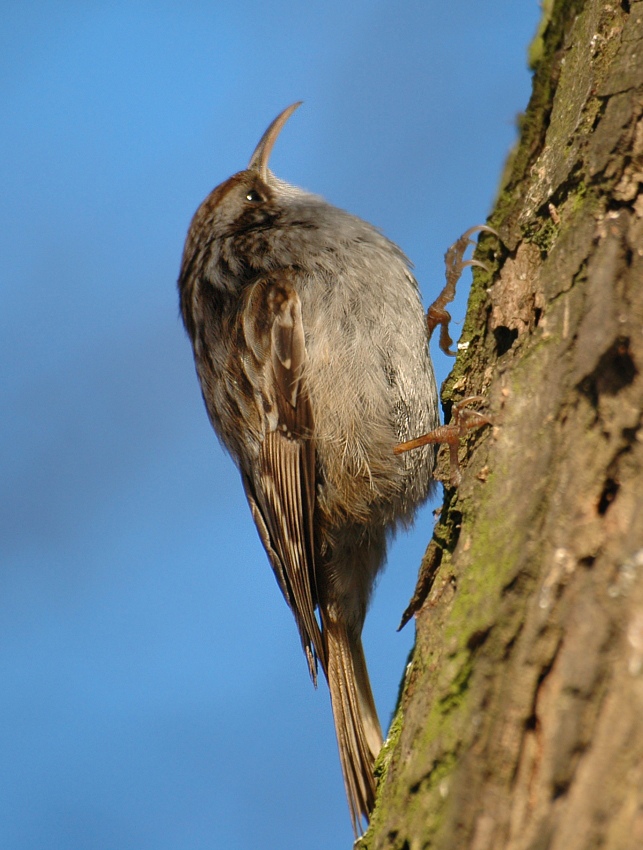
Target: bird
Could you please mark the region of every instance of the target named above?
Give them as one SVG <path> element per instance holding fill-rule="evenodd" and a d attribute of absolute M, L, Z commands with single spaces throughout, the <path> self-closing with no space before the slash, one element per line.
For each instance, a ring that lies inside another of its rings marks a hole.
<path fill-rule="evenodd" d="M 311 677 L 316 686 L 319 667 L 327 680 L 349 812 L 356 838 L 361 834 L 375 803 L 374 763 L 384 742 L 360 637 L 376 579 L 385 565 L 387 544 L 397 529 L 410 526 L 418 508 L 434 490 L 435 445 L 397 453 L 394 448 L 438 427 L 438 395 L 428 344 L 427 325 L 417 283 L 405 253 L 371 224 L 276 176 L 268 167 L 273 145 L 300 101 L 284 109 L 265 130 L 246 167 L 217 186 L 198 207 L 187 233 L 178 282 L 180 310 L 192 347 L 202 394 L 212 427 L 239 470 L 249 507 L 278 585 L 293 614 Z"/>

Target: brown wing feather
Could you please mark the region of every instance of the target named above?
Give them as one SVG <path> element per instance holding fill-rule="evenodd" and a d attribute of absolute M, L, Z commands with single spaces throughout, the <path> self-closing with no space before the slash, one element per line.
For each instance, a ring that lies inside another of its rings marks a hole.
<path fill-rule="evenodd" d="M 315 502 L 315 457 L 312 410 L 305 386 L 306 349 L 299 298 L 285 273 L 255 283 L 248 294 L 242 327 L 247 345 L 258 362 L 267 365 L 259 373 L 251 369 L 265 413 L 265 430 L 256 468 L 244 474 L 244 485 L 253 515 L 279 585 L 295 617 L 313 681 L 316 681 L 316 656 L 326 670 L 326 661 L 320 629 L 315 614 L 316 599 L 313 518 Z"/>

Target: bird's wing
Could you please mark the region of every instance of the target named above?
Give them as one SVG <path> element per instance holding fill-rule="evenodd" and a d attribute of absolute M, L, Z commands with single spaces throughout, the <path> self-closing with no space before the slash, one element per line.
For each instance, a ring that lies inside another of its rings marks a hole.
<path fill-rule="evenodd" d="M 264 416 L 263 438 L 255 467 L 242 473 L 245 490 L 256 525 L 282 592 L 295 617 L 312 678 L 316 682 L 316 656 L 325 670 L 326 665 L 320 629 L 315 613 L 316 601 L 313 518 L 316 488 L 312 409 L 305 382 L 306 351 L 300 299 L 286 272 L 279 272 L 255 282 L 246 293 L 239 328 L 246 353 L 244 371 L 253 386 L 255 401 Z"/>

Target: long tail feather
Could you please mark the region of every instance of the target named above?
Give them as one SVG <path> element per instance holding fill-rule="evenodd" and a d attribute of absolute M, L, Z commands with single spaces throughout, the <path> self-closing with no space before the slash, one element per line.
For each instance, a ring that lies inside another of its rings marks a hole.
<path fill-rule="evenodd" d="M 344 625 L 324 619 L 323 630 L 326 645 L 327 673 L 340 759 L 352 822 L 356 837 L 360 837 L 364 818 L 367 822 L 375 800 L 374 762 L 382 746 L 382 735 L 368 675 L 361 639 L 350 636 Z"/>

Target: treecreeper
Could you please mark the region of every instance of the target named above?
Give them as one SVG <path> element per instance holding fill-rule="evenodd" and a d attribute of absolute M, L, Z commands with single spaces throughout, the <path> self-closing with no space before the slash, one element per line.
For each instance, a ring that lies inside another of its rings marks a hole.
<path fill-rule="evenodd" d="M 313 683 L 320 666 L 328 682 L 343 777 L 354 831 L 359 836 L 373 806 L 375 795 L 374 763 L 382 745 L 382 735 L 360 638 L 374 582 L 385 561 L 387 540 L 398 526 L 407 526 L 432 490 L 436 446 L 412 441 L 438 427 L 438 395 L 429 351 L 427 325 L 416 282 L 404 253 L 370 224 L 275 176 L 267 167 L 271 150 L 286 121 L 300 104 L 286 108 L 265 131 L 246 168 L 216 187 L 197 209 L 187 234 L 179 280 L 181 314 L 192 344 L 201 390 L 212 426 L 239 469 L 249 506 L 278 584 L 294 616 Z M 415 451 L 394 451 L 407 442 Z"/>

